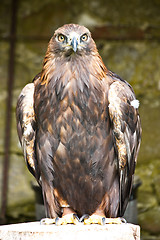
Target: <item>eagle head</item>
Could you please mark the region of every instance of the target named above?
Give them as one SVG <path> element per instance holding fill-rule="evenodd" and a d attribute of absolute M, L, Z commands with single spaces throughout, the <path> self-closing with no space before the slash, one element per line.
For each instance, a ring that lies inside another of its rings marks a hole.
<path fill-rule="evenodd" d="M 92 53 L 96 50 L 96 46 L 91 36 L 90 32 L 86 27 L 75 24 L 67 24 L 57 29 L 52 37 L 49 45 L 50 49 L 48 49 L 56 55 L 65 56 L 65 57 L 70 56 L 83 55 L 87 54 L 87 55 Z"/>

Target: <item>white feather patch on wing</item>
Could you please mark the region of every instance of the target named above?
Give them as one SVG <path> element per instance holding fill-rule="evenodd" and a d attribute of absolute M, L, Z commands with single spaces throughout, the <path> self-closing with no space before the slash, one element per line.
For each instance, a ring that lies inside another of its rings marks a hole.
<path fill-rule="evenodd" d="M 135 99 L 136 100 L 131 101 L 130 105 L 131 103 L 131 107 L 132 105 L 136 110 L 138 108 L 140 103 L 139 104 L 139 100 Z"/>
<path fill-rule="evenodd" d="M 33 128 L 31 124 L 31 123 L 27 124 L 26 123 L 24 134 L 25 137 L 29 136 L 31 132 L 32 133 L 33 132 Z"/>

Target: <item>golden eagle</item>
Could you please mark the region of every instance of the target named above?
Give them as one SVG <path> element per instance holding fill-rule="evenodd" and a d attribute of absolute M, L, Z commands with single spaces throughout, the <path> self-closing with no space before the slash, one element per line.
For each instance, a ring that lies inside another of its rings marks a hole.
<path fill-rule="evenodd" d="M 57 29 L 51 39 L 45 56 L 41 73 L 36 76 L 33 82 L 26 85 L 23 89 L 18 99 L 16 114 L 17 118 L 17 126 L 19 138 L 22 146 L 26 163 L 30 171 L 35 177 L 42 188 L 46 214 L 50 218 L 52 218 L 51 222 L 56 220 L 57 224 L 76 223 L 83 220 L 85 224 L 96 223 L 119 222 L 118 217 L 123 216 L 130 195 L 135 167 L 140 144 L 141 132 L 140 119 L 138 111 L 139 102 L 136 100 L 134 92 L 131 86 L 117 75 L 106 68 L 98 52 L 94 41 L 89 30 L 83 26 L 75 24 L 68 24 Z"/>

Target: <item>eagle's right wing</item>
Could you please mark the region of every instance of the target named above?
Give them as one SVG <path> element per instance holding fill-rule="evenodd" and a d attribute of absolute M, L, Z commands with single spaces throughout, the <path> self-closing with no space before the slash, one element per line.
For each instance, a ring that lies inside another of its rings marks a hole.
<path fill-rule="evenodd" d="M 17 130 L 19 138 L 23 151 L 25 160 L 28 168 L 31 173 L 36 177 L 37 181 L 39 181 L 39 173 L 37 165 L 35 149 L 35 141 L 36 125 L 34 109 L 33 104 L 34 106 L 34 83 L 29 83 L 24 87 L 19 96 L 17 103 L 16 112 L 17 126 Z"/>

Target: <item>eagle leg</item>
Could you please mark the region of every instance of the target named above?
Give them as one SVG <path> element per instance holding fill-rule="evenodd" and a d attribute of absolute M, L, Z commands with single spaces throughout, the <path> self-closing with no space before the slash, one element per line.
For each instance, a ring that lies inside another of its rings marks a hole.
<path fill-rule="evenodd" d="M 80 221 L 78 217 L 75 212 L 76 211 L 71 210 L 73 209 L 68 206 L 67 208 L 66 206 L 62 208 L 63 213 L 61 218 L 57 217 L 56 220 L 55 224 L 58 225 L 74 224 L 76 225 L 76 224 L 80 223 Z"/>

